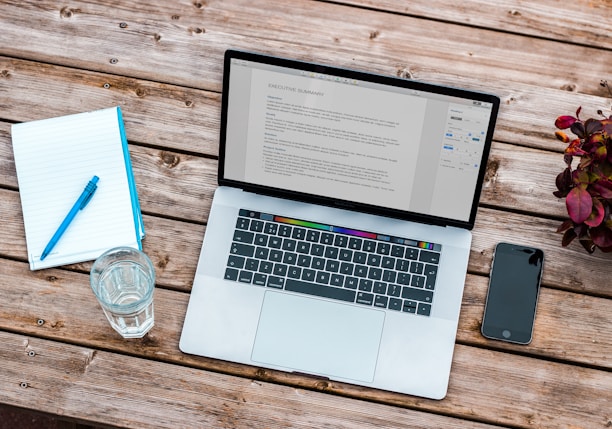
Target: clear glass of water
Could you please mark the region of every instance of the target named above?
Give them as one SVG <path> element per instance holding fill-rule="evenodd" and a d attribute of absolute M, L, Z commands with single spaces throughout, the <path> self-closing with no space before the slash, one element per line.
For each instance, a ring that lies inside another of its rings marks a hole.
<path fill-rule="evenodd" d="M 93 264 L 90 274 L 90 285 L 108 320 L 113 328 L 125 338 L 141 338 L 154 326 L 154 308 L 153 301 L 155 281 L 155 269 L 147 255 L 141 251 L 128 247 L 119 247 L 110 250 L 101 255 Z"/>

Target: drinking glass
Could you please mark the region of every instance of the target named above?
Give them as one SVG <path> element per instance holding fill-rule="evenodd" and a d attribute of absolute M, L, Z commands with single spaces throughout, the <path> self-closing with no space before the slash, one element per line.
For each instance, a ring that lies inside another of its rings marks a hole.
<path fill-rule="evenodd" d="M 91 269 L 90 278 L 90 285 L 108 320 L 113 328 L 125 338 L 141 338 L 154 326 L 154 310 L 153 301 L 155 281 L 155 270 L 152 263 L 145 253 L 136 249 L 128 247 L 117 247 L 109 250 L 96 259 Z"/>

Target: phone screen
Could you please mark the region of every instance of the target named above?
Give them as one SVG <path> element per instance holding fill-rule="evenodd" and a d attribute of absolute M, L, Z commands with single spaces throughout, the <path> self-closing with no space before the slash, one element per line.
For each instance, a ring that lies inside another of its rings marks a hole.
<path fill-rule="evenodd" d="M 506 243 L 499 243 L 496 248 L 490 276 L 489 287 L 481 331 L 485 337 L 523 344 L 527 344 L 531 341 L 542 271 L 544 255 L 539 249 Z"/>

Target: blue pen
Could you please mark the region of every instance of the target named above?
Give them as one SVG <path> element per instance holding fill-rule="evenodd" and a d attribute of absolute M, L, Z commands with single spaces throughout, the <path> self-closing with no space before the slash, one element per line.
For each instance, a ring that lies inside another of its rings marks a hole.
<path fill-rule="evenodd" d="M 77 214 L 81 210 L 88 204 L 97 188 L 97 183 L 99 180 L 98 176 L 93 176 L 93 177 L 86 186 L 84 190 L 73 206 L 49 242 L 45 248 L 40 258 L 41 261 L 45 259 L 52 250 L 66 230 Z"/>

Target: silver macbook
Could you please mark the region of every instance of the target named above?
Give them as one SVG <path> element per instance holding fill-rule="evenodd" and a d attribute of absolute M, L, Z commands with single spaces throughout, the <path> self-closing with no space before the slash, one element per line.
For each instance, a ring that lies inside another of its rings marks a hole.
<path fill-rule="evenodd" d="M 326 379 L 437 399 L 446 396 L 475 217 L 500 99 L 493 95 L 257 54 L 230 50 L 225 53 L 222 100 L 218 187 L 214 197 L 180 341 L 180 349 L 187 353 L 284 371 L 308 374 Z"/>

